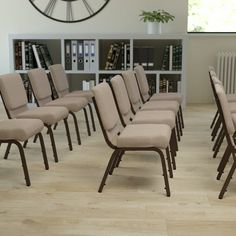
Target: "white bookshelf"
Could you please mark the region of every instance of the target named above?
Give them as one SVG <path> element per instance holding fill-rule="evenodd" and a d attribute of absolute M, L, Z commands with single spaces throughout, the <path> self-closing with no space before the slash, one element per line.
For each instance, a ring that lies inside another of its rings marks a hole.
<path fill-rule="evenodd" d="M 159 92 L 159 81 L 162 75 L 169 76 L 176 76 L 179 78 L 178 89 L 184 96 L 184 103 L 185 105 L 186 89 L 186 39 L 185 35 L 172 34 L 166 35 L 146 35 L 127 34 L 123 35 L 85 34 L 49 34 L 45 35 L 33 34 L 11 34 L 9 37 L 10 59 L 10 68 L 13 73 L 15 71 L 21 74 L 26 74 L 27 70 L 16 70 L 15 65 L 15 43 L 18 41 L 31 41 L 46 44 L 55 63 L 62 63 L 65 67 L 65 40 L 94 40 L 95 44 L 95 70 L 91 71 L 77 70 L 65 70 L 68 75 L 69 83 L 72 87 L 72 91 L 74 89 L 82 88 L 82 80 L 95 80 L 95 84 L 99 83 L 99 79 L 104 75 L 111 76 L 116 74 L 120 74 L 123 70 L 119 69 L 111 70 L 105 70 L 104 66 L 104 62 L 106 59 L 109 47 L 112 42 L 121 42 L 123 41 L 130 45 L 130 69 L 133 69 L 134 65 L 134 48 L 149 45 L 147 46 L 153 47 L 154 52 L 154 68 L 150 70 L 146 70 L 146 73 L 156 79 L 156 92 Z M 161 70 L 160 64 L 163 59 L 163 47 L 169 44 L 182 44 L 182 66 L 181 70 Z"/>

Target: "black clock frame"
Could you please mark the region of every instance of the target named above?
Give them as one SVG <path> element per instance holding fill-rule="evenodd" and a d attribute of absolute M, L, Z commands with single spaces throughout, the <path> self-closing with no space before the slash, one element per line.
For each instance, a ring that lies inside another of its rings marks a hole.
<path fill-rule="evenodd" d="M 97 11 L 87 17 L 77 20 L 72 21 L 64 20 L 57 19 L 50 16 L 46 14 L 42 11 L 34 4 L 32 0 L 29 0 L 29 1 L 38 12 L 39 12 L 50 19 L 54 20 L 55 21 L 66 23 L 75 23 L 79 22 L 84 21 L 95 16 L 96 15 L 101 11 L 102 11 L 105 6 L 107 5 L 110 0 L 106 0 L 105 4 Z"/>

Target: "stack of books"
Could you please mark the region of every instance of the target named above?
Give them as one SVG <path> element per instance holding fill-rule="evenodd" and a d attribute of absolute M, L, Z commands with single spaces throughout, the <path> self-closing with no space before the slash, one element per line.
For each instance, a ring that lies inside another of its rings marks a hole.
<path fill-rule="evenodd" d="M 121 69 L 122 70 L 126 70 L 130 68 L 130 44 L 128 43 L 123 42 L 119 43 L 120 42 L 116 42 L 111 44 L 107 55 L 105 66 L 104 70 L 117 70 Z"/>
<path fill-rule="evenodd" d="M 17 41 L 14 46 L 15 54 L 15 69 L 18 70 L 27 70 L 35 68 L 41 68 L 48 69 L 51 64 L 52 66 L 53 62 L 50 53 L 46 44 L 40 44 L 30 41 Z"/>
<path fill-rule="evenodd" d="M 161 70 L 181 70 L 182 68 L 182 45 L 167 45 L 164 47 L 163 58 L 162 63 Z"/>

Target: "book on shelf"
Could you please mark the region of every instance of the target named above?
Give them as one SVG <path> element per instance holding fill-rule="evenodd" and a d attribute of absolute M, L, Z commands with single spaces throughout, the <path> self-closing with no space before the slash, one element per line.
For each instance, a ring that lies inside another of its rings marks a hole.
<path fill-rule="evenodd" d="M 164 47 L 162 63 L 161 68 L 161 70 L 171 70 L 169 71 L 176 70 L 181 70 L 182 68 L 182 46 L 181 44 L 179 45 L 167 45 Z"/>
<path fill-rule="evenodd" d="M 82 90 L 85 91 L 91 90 L 95 85 L 95 81 L 93 80 L 83 80 L 82 83 Z"/>
<path fill-rule="evenodd" d="M 39 47 L 39 49 L 42 55 L 42 57 L 46 66 L 46 69 L 49 69 L 49 66 L 53 65 L 53 62 L 51 56 L 47 47 L 45 44 L 40 44 Z"/>
<path fill-rule="evenodd" d="M 140 47 L 134 47 L 134 67 L 138 65 L 142 65 L 145 70 L 154 70 L 154 48 L 152 47 L 147 46 L 144 46 Z"/>
<path fill-rule="evenodd" d="M 17 41 L 14 43 L 15 57 L 15 69 L 18 70 L 27 70 L 32 69 L 38 67 L 48 69 L 49 66 L 53 64 L 53 62 L 49 51 L 46 44 L 39 44 L 35 42 L 21 40 L 23 41 Z"/>

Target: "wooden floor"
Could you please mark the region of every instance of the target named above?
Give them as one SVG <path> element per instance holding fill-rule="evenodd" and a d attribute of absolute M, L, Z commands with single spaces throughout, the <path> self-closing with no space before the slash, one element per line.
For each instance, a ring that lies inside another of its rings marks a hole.
<path fill-rule="evenodd" d="M 100 181 L 111 153 L 104 141 L 100 129 L 89 138 L 87 135 L 84 123 L 80 125 L 83 146 L 77 146 L 73 124 L 70 120 L 74 151 L 70 152 L 67 147 L 64 129 L 62 123 L 56 131 L 55 135 L 59 156 L 59 163 L 54 163 L 48 137 L 44 135 L 46 141 L 50 167 L 48 171 L 44 170 L 41 154 L 38 144 L 34 144 L 30 141 L 28 147 L 25 151 L 31 179 L 32 187 L 26 187 L 24 181 L 23 174 L 17 149 L 13 148 L 9 160 L 0 159 L 0 236 L 28 236 L 43 235 L 58 236 L 62 235 L 71 236 L 111 236 L 147 236 L 151 235 L 160 236 L 236 236 L 236 183 L 234 178 L 231 183 L 230 187 L 223 200 L 218 200 L 218 194 L 222 186 L 225 174 L 220 182 L 216 180 L 216 170 L 221 152 L 218 158 L 212 159 L 209 125 L 214 113 L 214 107 L 210 105 L 188 106 L 184 113 L 186 126 L 177 157 L 177 169 L 174 173 L 174 179 L 170 180 L 171 198 L 166 197 L 165 193 L 160 160 L 154 153 L 129 153 L 124 156 L 120 166 L 108 180 L 102 194 L 97 192 Z M 2 158 L 5 148 L 2 144 L 0 154 Z M 81 112 L 78 118 L 82 121 L 83 117 Z M 1 118 L 5 117 L 2 109 Z"/>

